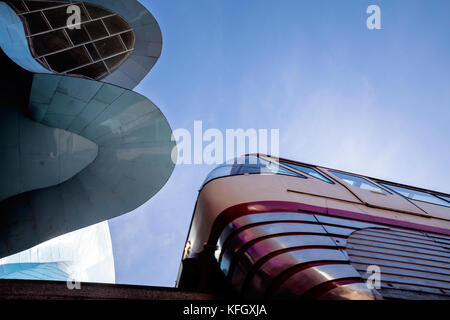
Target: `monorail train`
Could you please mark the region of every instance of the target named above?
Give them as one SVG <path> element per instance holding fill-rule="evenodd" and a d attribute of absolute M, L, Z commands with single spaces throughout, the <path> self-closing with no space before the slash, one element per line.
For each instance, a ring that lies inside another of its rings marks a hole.
<path fill-rule="evenodd" d="M 207 289 L 219 293 L 251 299 L 450 299 L 450 195 L 336 170 L 263 155 L 248 155 L 219 166 L 208 175 L 199 193 L 184 251 L 177 286 L 181 288 Z"/>

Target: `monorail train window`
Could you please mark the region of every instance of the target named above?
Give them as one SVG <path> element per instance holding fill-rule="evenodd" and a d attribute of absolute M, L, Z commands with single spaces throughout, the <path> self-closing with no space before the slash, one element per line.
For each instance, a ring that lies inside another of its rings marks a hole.
<path fill-rule="evenodd" d="M 289 162 L 282 161 L 278 161 L 282 164 L 290 167 L 294 169 L 314 177 L 328 183 L 333 184 L 334 182 L 329 179 L 322 174 L 320 173 L 316 170 L 310 167 L 303 166 L 298 164 L 294 164 Z"/>
<path fill-rule="evenodd" d="M 248 174 L 277 174 L 286 175 L 303 178 L 308 178 L 305 176 L 280 166 L 276 163 L 264 160 L 258 157 L 254 156 L 246 156 L 244 157 L 236 158 L 230 163 L 225 163 L 217 167 L 209 173 L 204 182 L 203 185 L 212 180 L 218 178 L 228 176 Z"/>
<path fill-rule="evenodd" d="M 435 196 L 439 196 L 438 197 L 445 200 L 450 204 L 450 197 L 449 196 L 437 195 Z"/>
<path fill-rule="evenodd" d="M 382 185 L 406 197 L 410 199 L 415 200 L 446 206 L 450 207 L 450 203 L 440 198 L 429 193 L 424 192 L 408 188 L 402 187 L 397 186 L 385 183 L 382 183 Z"/>
<path fill-rule="evenodd" d="M 357 187 L 362 189 L 381 193 L 388 194 L 390 193 L 381 188 L 369 181 L 361 177 L 356 176 L 344 173 L 333 171 L 331 171 L 332 173 L 348 184 L 354 187 Z"/>

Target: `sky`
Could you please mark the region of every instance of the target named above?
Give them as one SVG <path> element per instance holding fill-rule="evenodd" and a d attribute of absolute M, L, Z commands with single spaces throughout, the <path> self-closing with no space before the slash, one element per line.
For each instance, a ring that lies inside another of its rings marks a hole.
<path fill-rule="evenodd" d="M 203 129 L 280 129 L 280 157 L 353 172 L 406 184 L 450 193 L 450 147 L 450 18 L 450 0 L 420 0 L 341 0 L 140 0 L 158 21 L 163 34 L 163 50 L 157 64 L 135 90 L 152 100 L 163 112 L 173 129 L 184 128 L 192 132 L 194 120 L 203 120 Z M 162 286 L 174 286 L 198 191 L 205 177 L 214 165 L 178 165 L 167 183 L 158 194 L 136 210 L 109 221 L 115 261 L 116 283 Z M 370 30 L 366 28 L 367 7 L 374 4 L 381 8 L 381 30 Z"/>

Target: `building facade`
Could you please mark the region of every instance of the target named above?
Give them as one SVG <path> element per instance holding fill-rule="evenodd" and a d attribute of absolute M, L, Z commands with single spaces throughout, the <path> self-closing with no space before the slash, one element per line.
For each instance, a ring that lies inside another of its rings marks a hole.
<path fill-rule="evenodd" d="M 0 279 L 45 280 L 79 282 L 109 283 L 111 284 L 115 283 L 115 274 L 113 252 L 108 223 L 109 222 L 105 221 L 100 223 L 62 235 L 42 243 L 34 247 L 19 253 L 0 259 Z"/>
<path fill-rule="evenodd" d="M 258 299 L 450 299 L 450 195 L 323 167 L 262 155 L 249 155 L 218 167 L 209 174 L 199 192 L 180 268 L 178 287 L 221 291 L 247 298 Z"/>
<path fill-rule="evenodd" d="M 0 277 L 9 278 L 32 274 L 41 279 L 79 279 L 97 282 L 114 282 L 114 268 L 107 220 L 133 210 L 147 201 L 161 189 L 175 168 L 170 155 L 175 144 L 171 139 L 172 131 L 161 110 L 148 99 L 132 90 L 149 72 L 160 56 L 162 45 L 161 32 L 155 19 L 147 9 L 135 0 L 114 1 L 110 0 L 63 1 L 9 0 L 0 2 L 0 61 L 3 73 L 0 82 L 0 205 Z"/>

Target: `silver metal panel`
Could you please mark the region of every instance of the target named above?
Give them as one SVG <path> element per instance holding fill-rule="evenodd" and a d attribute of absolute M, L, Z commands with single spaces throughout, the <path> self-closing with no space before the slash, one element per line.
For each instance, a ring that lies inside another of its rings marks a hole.
<path fill-rule="evenodd" d="M 450 254 L 443 251 L 437 251 L 418 248 L 417 247 L 405 246 L 394 244 L 376 241 L 364 240 L 354 237 L 353 237 L 348 240 L 348 245 L 350 248 L 353 244 L 364 245 L 372 248 L 375 247 L 379 247 L 394 250 L 400 255 L 407 254 L 419 254 L 422 258 L 449 263 L 450 263 Z"/>
<path fill-rule="evenodd" d="M 370 257 L 361 257 L 352 255 L 351 258 L 352 263 L 358 264 L 359 263 L 370 265 L 376 265 L 382 267 L 391 267 L 396 268 L 402 270 L 414 270 L 427 273 L 431 275 L 434 274 L 443 275 L 450 278 L 450 269 L 444 267 L 448 264 L 443 264 L 439 267 L 428 266 L 421 264 L 417 264 L 409 262 L 404 262 L 388 260 L 379 259 Z M 418 259 L 417 262 L 421 262 Z"/>
<path fill-rule="evenodd" d="M 407 234 L 415 236 L 426 236 L 424 232 L 414 230 L 398 228 L 396 227 L 391 227 L 388 229 L 392 232 L 404 234 Z"/>
<path fill-rule="evenodd" d="M 383 286 L 377 290 L 384 297 L 388 299 L 396 299 L 419 300 L 449 300 L 448 296 L 442 295 L 444 294 L 426 292 L 422 291 L 416 291 L 410 290 L 410 288 L 402 290 L 403 289 L 394 289 L 390 287 Z"/>
<path fill-rule="evenodd" d="M 413 245 L 426 245 L 438 247 L 442 247 L 441 246 L 431 239 L 428 240 L 415 238 L 405 237 L 400 235 L 389 233 L 383 232 L 379 232 L 379 230 L 369 229 L 364 229 L 366 230 L 361 230 L 357 233 L 360 235 L 365 235 L 382 239 L 396 240 L 400 241 L 409 242 Z"/>
<path fill-rule="evenodd" d="M 424 286 L 422 285 L 415 285 L 404 283 L 385 282 L 381 282 L 381 286 L 382 288 L 404 290 L 406 297 L 412 290 L 412 292 L 416 292 L 420 293 L 421 292 L 439 295 L 445 295 L 448 300 L 450 296 L 450 291 L 443 289 L 436 288 Z M 401 298 L 399 294 L 397 298 Z"/>
<path fill-rule="evenodd" d="M 324 224 L 328 224 L 332 225 L 343 226 L 351 227 L 356 229 L 371 228 L 384 228 L 379 225 L 363 222 L 352 220 L 342 218 L 338 218 L 327 216 L 319 215 L 315 215 L 316 219 L 320 222 Z"/>
<path fill-rule="evenodd" d="M 331 264 L 329 265 L 324 265 L 312 267 L 301 271 L 288 278 L 275 293 L 275 297 L 299 297 L 306 293 L 309 290 L 325 282 L 346 278 L 356 278 L 360 277 L 359 273 L 350 265 L 340 264 Z"/>
<path fill-rule="evenodd" d="M 381 234 L 392 235 L 406 239 L 410 239 L 413 241 L 424 241 L 426 242 L 432 240 L 424 234 L 414 234 L 407 232 L 399 231 L 395 231 L 391 229 L 366 229 L 362 231 L 365 232 L 372 232 Z"/>
<path fill-rule="evenodd" d="M 375 265 L 380 267 L 382 286 L 387 294 L 395 289 L 393 297 L 398 298 L 423 297 L 428 294 L 450 297 L 450 251 L 433 241 L 434 237 L 416 232 L 396 228 L 388 230 L 358 230 L 348 238 L 347 250 L 351 263 L 360 273 L 363 278 L 368 278 L 371 274 L 366 272 L 369 265 Z"/>
<path fill-rule="evenodd" d="M 349 228 L 337 227 L 333 226 L 323 225 L 324 229 L 330 234 L 335 235 L 348 236 L 353 233 L 357 229 Z"/>
<path fill-rule="evenodd" d="M 226 243 L 222 250 L 222 256 L 219 260 L 220 263 L 223 260 L 230 260 L 230 257 L 244 245 L 249 242 L 261 237 L 286 233 L 304 233 L 327 234 L 321 225 L 306 223 L 287 223 L 281 222 L 279 223 L 274 223 L 256 226 L 245 229 L 239 232 L 230 239 L 228 243 Z"/>
<path fill-rule="evenodd" d="M 401 268 L 389 266 L 379 265 L 381 271 L 381 275 L 386 274 L 404 276 L 440 281 L 450 283 L 450 274 L 438 274 L 423 270 L 413 270 L 409 268 Z M 362 263 L 357 263 L 352 260 L 352 264 L 358 271 L 366 272 L 368 267 L 372 264 L 366 262 Z"/>
<path fill-rule="evenodd" d="M 346 248 L 353 249 L 359 251 L 373 252 L 378 253 L 382 253 L 396 257 L 406 257 L 416 259 L 421 259 L 434 262 L 449 264 L 450 259 L 423 254 L 412 252 L 402 251 L 394 249 L 390 249 L 388 248 L 363 244 L 348 243 Z M 350 251 L 349 249 L 349 255 Z"/>
<path fill-rule="evenodd" d="M 388 243 L 394 245 L 404 246 L 406 251 L 409 248 L 417 248 L 429 250 L 431 254 L 435 254 L 439 255 L 441 253 L 446 254 L 450 252 L 436 243 L 431 245 L 429 244 L 420 243 L 412 241 L 399 240 L 395 239 L 378 236 L 368 235 L 359 233 L 356 235 L 352 236 L 352 240 L 356 239 L 364 241 L 372 241 L 376 243 Z"/>
<path fill-rule="evenodd" d="M 365 283 L 353 283 L 351 284 L 343 285 L 335 288 L 318 297 L 318 300 L 368 300 L 383 299 L 379 294 L 377 296 L 376 291 L 369 290 Z"/>
<path fill-rule="evenodd" d="M 234 231 L 245 226 L 264 222 L 287 221 L 300 221 L 316 223 L 317 221 L 313 214 L 306 214 L 291 212 L 265 212 L 267 213 L 251 214 L 247 215 L 238 218 L 234 220 L 227 225 L 222 233 L 219 238 L 218 243 L 219 246 L 222 246 L 225 241 L 230 234 Z"/>
<path fill-rule="evenodd" d="M 347 239 L 345 238 L 335 237 L 331 237 L 333 241 L 334 241 L 337 246 L 341 247 L 345 247 L 347 244 Z"/>
<path fill-rule="evenodd" d="M 428 287 L 438 289 L 443 289 L 446 293 L 450 294 L 450 283 L 446 282 L 426 279 L 407 276 L 397 275 L 393 275 L 384 273 L 381 277 L 381 282 L 390 283 L 397 283 L 417 286 L 418 287 Z M 369 274 L 360 273 L 363 278 L 366 278 L 371 275 Z"/>
<path fill-rule="evenodd" d="M 240 254 L 235 256 L 234 261 L 234 269 L 230 269 L 231 275 L 232 283 L 236 284 L 243 280 L 250 268 L 262 258 L 267 255 L 276 252 L 276 251 L 291 248 L 298 248 L 308 246 L 333 246 L 331 239 L 321 236 L 302 235 L 298 236 L 294 236 L 290 237 L 288 236 L 266 239 L 256 243 Z"/>
<path fill-rule="evenodd" d="M 308 246 L 323 246 L 336 247 L 335 243 L 327 236 L 311 235 L 282 235 L 272 238 L 267 238 L 257 242 L 247 249 L 244 254 L 249 256 L 253 262 L 263 256 L 275 251 L 290 248 Z M 220 267 L 225 274 L 228 275 L 230 265 L 235 255 L 225 255 L 220 264 Z"/>
<path fill-rule="evenodd" d="M 373 251 L 365 250 L 365 247 L 361 247 L 360 249 L 351 249 L 347 248 L 346 250 L 349 256 L 353 259 L 353 257 L 370 258 L 399 262 L 408 263 L 421 266 L 426 266 L 439 268 L 443 268 L 448 267 L 448 264 L 443 262 L 439 262 L 421 259 L 417 257 L 405 257 L 393 255 L 389 253 L 382 253 Z"/>
<path fill-rule="evenodd" d="M 448 249 L 450 248 L 450 238 L 437 237 L 432 235 L 428 234 L 428 237 L 433 240 L 433 241 L 441 246 L 443 246 Z"/>
<path fill-rule="evenodd" d="M 433 240 L 442 242 L 450 244 L 450 237 L 447 237 L 443 235 L 439 235 L 438 237 L 438 235 L 430 234 L 428 232 L 427 236 L 433 239 Z"/>
<path fill-rule="evenodd" d="M 246 297 L 264 298 L 268 290 L 272 292 L 273 286 L 284 272 L 298 266 L 300 271 L 286 279 L 276 291 L 274 296 L 278 298 L 300 297 L 309 290 L 322 283 L 330 280 L 361 277 L 361 281 L 368 278 L 367 267 L 372 264 L 381 267 L 382 287 L 386 290 L 396 290 L 396 298 L 400 297 L 399 292 L 405 291 L 405 295 L 433 295 L 444 298 L 450 290 L 450 252 L 445 246 L 450 239 L 444 236 L 436 235 L 431 236 L 423 233 L 399 228 L 389 228 L 385 226 L 346 219 L 319 215 L 315 215 L 318 224 L 298 224 L 309 227 L 304 229 L 300 228 L 300 232 L 311 232 L 310 226 L 322 227 L 324 231 L 323 235 L 280 235 L 280 233 L 295 232 L 295 223 L 272 223 L 247 227 L 253 224 L 274 221 L 270 214 L 258 217 L 241 217 L 229 224 L 222 234 L 219 245 L 225 244 L 225 250 L 220 264 L 221 268 L 230 278 L 232 285 Z M 325 299 L 379 299 L 383 297 L 376 291 L 369 290 L 364 282 L 337 286 L 318 298 Z M 342 263 L 320 265 L 304 269 L 300 268 L 305 263 L 337 261 Z M 239 250 L 245 245 L 258 238 L 262 238 L 246 247 L 245 251 Z M 299 249 L 306 246 L 324 246 L 324 248 L 309 248 Z M 351 265 L 342 264 L 350 259 Z M 342 252 L 338 248 L 346 248 Z"/>
<path fill-rule="evenodd" d="M 347 257 L 341 250 L 321 248 L 316 248 L 312 249 L 304 249 L 286 252 L 275 256 L 264 262 L 251 279 L 248 279 L 249 284 L 248 289 L 244 294 L 257 298 L 263 298 L 263 294 L 271 284 L 273 279 L 277 277 L 281 273 L 289 268 L 306 263 L 324 261 L 348 261 Z M 239 291 L 243 282 L 238 282 L 234 285 Z"/>

